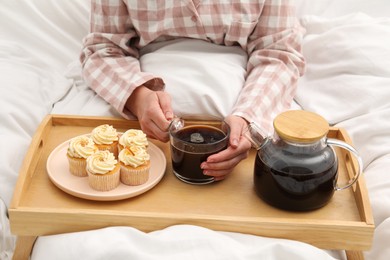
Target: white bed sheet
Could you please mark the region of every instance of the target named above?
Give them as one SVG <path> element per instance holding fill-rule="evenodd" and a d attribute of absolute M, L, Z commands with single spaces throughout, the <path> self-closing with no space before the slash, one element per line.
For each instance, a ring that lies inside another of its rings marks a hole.
<path fill-rule="evenodd" d="M 390 3 L 386 0 L 297 0 L 299 14 L 307 31 L 304 41 L 304 51 L 308 61 L 308 68 L 305 76 L 301 79 L 294 107 L 314 111 L 323 115 L 333 124 L 347 129 L 357 149 L 363 157 L 365 168 L 365 177 L 372 205 L 376 227 L 372 249 L 364 253 L 367 259 L 390 259 L 390 179 L 387 174 L 390 164 L 390 95 L 390 43 L 389 19 Z M 0 259 L 10 259 L 16 238 L 10 233 L 6 209 L 10 202 L 18 171 L 33 134 L 42 118 L 48 113 L 120 116 L 113 109 L 85 85 L 80 76 L 80 69 L 77 62 L 81 39 L 88 30 L 88 1 L 22 0 L 17 1 L 0 0 L 0 174 L 0 224 Z M 209 259 L 285 259 L 345 259 L 343 252 L 324 251 L 301 242 L 267 238 L 228 232 L 218 232 L 194 226 L 180 225 L 149 233 L 145 233 L 129 227 L 114 227 L 91 231 L 40 237 L 34 248 L 32 259 L 59 259 L 63 258 L 104 259 L 114 257 L 118 259 L 132 256 L 136 259 L 197 259 L 201 257 Z"/>
<path fill-rule="evenodd" d="M 304 243 L 290 240 L 274 239 L 244 234 L 216 231 L 192 225 L 175 225 L 162 230 L 146 233 L 130 227 L 113 227 L 84 232 L 68 234 L 66 239 L 62 236 L 54 236 L 42 238 L 35 246 L 32 259 L 49 259 L 48 256 L 56 256 L 55 260 L 76 259 L 135 259 L 150 260 L 154 259 L 169 260 L 195 259 L 238 260 L 279 259 L 306 260 L 318 259 L 319 260 L 342 259 L 338 252 L 331 252 L 323 251 Z M 69 252 L 64 255 L 58 254 L 58 252 Z"/>

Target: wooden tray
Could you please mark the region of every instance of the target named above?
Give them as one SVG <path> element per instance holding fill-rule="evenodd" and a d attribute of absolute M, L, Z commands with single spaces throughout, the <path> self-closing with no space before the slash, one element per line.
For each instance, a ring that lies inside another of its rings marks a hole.
<path fill-rule="evenodd" d="M 176 224 L 189 224 L 201 226 L 215 230 L 238 232 L 263 236 L 299 240 L 326 249 L 367 250 L 371 246 L 374 228 L 374 224 L 363 175 L 352 188 L 336 192 L 328 205 L 316 211 L 301 213 L 283 211 L 269 206 L 255 195 L 253 184 L 253 170 L 255 151 L 251 151 L 249 158 L 240 163 L 228 179 L 209 185 L 199 186 L 183 183 L 172 174 L 169 144 L 150 140 L 163 151 L 167 159 L 166 173 L 162 179 L 154 188 L 139 196 L 119 201 L 93 201 L 75 197 L 62 191 L 51 182 L 46 171 L 46 160 L 53 149 L 63 142 L 77 135 L 88 133 L 95 127 L 103 123 L 111 124 L 120 131 L 132 128 L 139 128 L 138 122 L 114 118 L 50 115 L 43 120 L 36 133 L 22 165 L 9 212 L 12 233 L 22 237 L 36 236 L 88 230 L 112 226 L 131 226 L 146 232 L 161 229 Z M 348 152 L 335 148 L 339 158 L 340 182 L 346 182 L 355 171 L 357 164 Z M 351 143 L 350 139 L 343 129 L 330 128 L 329 136 Z"/>

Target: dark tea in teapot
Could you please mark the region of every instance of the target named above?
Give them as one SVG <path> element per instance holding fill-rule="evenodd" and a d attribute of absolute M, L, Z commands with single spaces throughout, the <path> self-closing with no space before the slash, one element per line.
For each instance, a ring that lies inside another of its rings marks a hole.
<path fill-rule="evenodd" d="M 324 155 L 310 158 L 302 154 L 297 156 L 282 159 L 285 161 L 271 160 L 271 164 L 267 165 L 261 158 L 260 154 L 256 155 L 254 170 L 254 183 L 256 192 L 263 200 L 272 205 L 282 209 L 298 211 L 311 210 L 324 206 L 331 198 L 335 190 L 335 181 L 337 178 L 337 164 L 332 153 L 329 152 Z"/>

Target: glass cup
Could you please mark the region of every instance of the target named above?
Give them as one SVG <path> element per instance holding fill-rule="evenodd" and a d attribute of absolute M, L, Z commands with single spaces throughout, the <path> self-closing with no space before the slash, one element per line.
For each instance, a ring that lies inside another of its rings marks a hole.
<path fill-rule="evenodd" d="M 227 148 L 229 142 L 230 128 L 226 122 L 220 121 L 207 122 L 207 121 L 186 124 L 185 120 L 178 118 L 174 118 L 169 127 L 170 147 L 173 172 L 177 178 L 186 183 L 193 184 L 208 184 L 214 182 L 214 177 L 203 175 L 203 171 L 200 166 L 202 162 L 206 161 L 208 156 L 219 152 Z"/>

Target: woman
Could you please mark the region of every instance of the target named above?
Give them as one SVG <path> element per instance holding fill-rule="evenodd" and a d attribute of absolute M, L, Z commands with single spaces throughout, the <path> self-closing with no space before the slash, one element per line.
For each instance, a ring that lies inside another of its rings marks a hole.
<path fill-rule="evenodd" d="M 201 40 L 217 45 L 238 46 L 248 54 L 245 81 L 229 114 L 225 119 L 231 128 L 230 143 L 227 149 L 209 157 L 201 166 L 205 175 L 213 176 L 217 180 L 223 180 L 240 161 L 247 157 L 251 144 L 243 135 L 248 123 L 253 121 L 260 125 L 264 136 L 271 132 L 273 118 L 282 111 L 288 109 L 295 93 L 298 79 L 304 72 L 304 59 L 301 54 L 302 31 L 295 17 L 293 2 L 289 0 L 233 0 L 229 1 L 199 0 L 157 0 L 153 1 L 137 0 L 93 0 L 91 6 L 91 30 L 84 40 L 84 47 L 80 58 L 83 66 L 83 75 L 88 85 L 122 114 L 126 118 L 138 118 L 142 129 L 149 137 L 164 141 L 168 140 L 167 128 L 174 115 L 171 103 L 171 95 L 164 90 L 164 80 L 142 70 L 140 64 L 140 51 L 149 44 L 182 38 Z"/>

